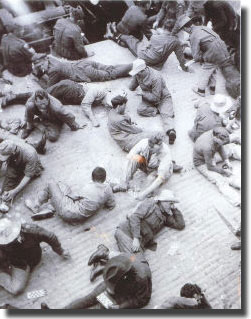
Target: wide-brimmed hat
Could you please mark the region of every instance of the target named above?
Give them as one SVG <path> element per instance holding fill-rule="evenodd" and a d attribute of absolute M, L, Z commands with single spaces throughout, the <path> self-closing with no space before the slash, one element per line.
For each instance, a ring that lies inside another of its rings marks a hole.
<path fill-rule="evenodd" d="M 103 276 L 106 286 L 109 290 L 109 292 L 114 293 L 115 291 L 116 286 L 119 281 L 122 280 L 124 275 L 131 269 L 132 265 L 132 261 L 128 255 L 127 255 L 122 254 L 117 256 L 110 259 L 107 263 L 103 272 Z"/>
<path fill-rule="evenodd" d="M 145 69 L 146 68 L 146 64 L 144 60 L 140 59 L 136 59 L 133 63 L 133 67 L 131 71 L 128 73 L 132 76 L 133 76 L 137 74 L 141 71 Z"/>
<path fill-rule="evenodd" d="M 227 96 L 222 94 L 216 94 L 213 99 L 212 103 L 210 105 L 211 110 L 216 113 L 221 114 L 225 113 L 232 105 L 232 101 L 231 101 L 230 97 Z"/>
<path fill-rule="evenodd" d="M 162 190 L 159 195 L 155 196 L 155 200 L 160 201 L 174 202 L 178 203 L 179 201 L 176 197 L 173 192 L 167 189 L 163 190 Z"/>
<path fill-rule="evenodd" d="M 177 21 L 178 27 L 179 31 L 180 30 L 188 23 L 192 21 L 191 18 L 184 14 L 185 15 L 181 15 L 178 19 Z"/>
<path fill-rule="evenodd" d="M 10 140 L 6 140 L 0 143 L 0 161 L 4 162 L 5 161 L 6 161 L 13 152 L 16 146 L 14 142 Z"/>
<path fill-rule="evenodd" d="M 6 245 L 12 242 L 19 236 L 21 229 L 21 222 L 15 221 L 13 221 L 7 218 L 3 218 L 1 219 L 0 220 L 0 245 Z"/>

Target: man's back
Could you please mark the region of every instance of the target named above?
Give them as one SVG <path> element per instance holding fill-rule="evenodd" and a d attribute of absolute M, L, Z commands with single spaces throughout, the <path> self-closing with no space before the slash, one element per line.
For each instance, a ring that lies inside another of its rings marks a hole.
<path fill-rule="evenodd" d="M 112 192 L 110 185 L 103 183 L 93 182 L 89 182 L 81 191 L 81 195 L 84 198 L 80 201 L 80 205 L 86 216 L 88 217 L 92 215 L 102 207 L 104 206 L 109 209 L 111 209 L 115 207 L 115 203 L 114 196 Z"/>
<path fill-rule="evenodd" d="M 213 141 L 213 135 L 212 130 L 211 130 L 202 134 L 196 141 L 194 146 L 193 157 L 193 161 L 195 166 L 199 166 L 205 164 L 205 155 L 207 154 L 211 156 L 212 158 L 215 153 L 216 152 Z"/>

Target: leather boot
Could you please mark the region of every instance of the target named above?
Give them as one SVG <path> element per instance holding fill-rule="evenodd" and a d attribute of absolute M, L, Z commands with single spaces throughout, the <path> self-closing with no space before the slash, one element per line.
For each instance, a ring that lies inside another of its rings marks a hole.
<path fill-rule="evenodd" d="M 176 134 L 175 130 L 169 130 L 167 133 L 167 134 L 169 137 L 169 143 L 170 145 L 174 144 L 176 138 Z"/>
<path fill-rule="evenodd" d="M 88 266 L 89 266 L 100 261 L 102 259 L 108 260 L 109 250 L 105 245 L 101 244 L 97 247 L 97 249 L 90 257 L 88 261 Z"/>
<path fill-rule="evenodd" d="M 231 245 L 231 249 L 234 250 L 241 250 L 241 241 L 239 241 Z"/>
<path fill-rule="evenodd" d="M 41 309 L 50 309 L 48 305 L 45 303 L 41 303 Z"/>
<path fill-rule="evenodd" d="M 93 282 L 96 278 L 102 274 L 105 266 L 100 263 L 95 263 L 94 262 L 93 267 L 90 274 L 90 281 Z"/>
<path fill-rule="evenodd" d="M 184 168 L 182 166 L 178 165 L 177 165 L 175 161 L 171 161 L 173 162 L 173 171 L 174 173 L 178 173 Z"/>

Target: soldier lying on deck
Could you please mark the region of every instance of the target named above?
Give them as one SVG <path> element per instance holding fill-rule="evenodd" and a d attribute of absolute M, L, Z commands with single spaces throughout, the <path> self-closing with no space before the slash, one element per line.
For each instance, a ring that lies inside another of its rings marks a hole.
<path fill-rule="evenodd" d="M 170 297 L 166 300 L 160 305 L 155 307 L 154 309 L 212 309 L 211 305 L 210 305 L 205 296 L 202 290 L 198 285 L 194 284 L 187 283 L 181 288 L 180 293 L 180 297 Z"/>
<path fill-rule="evenodd" d="M 40 176 L 43 168 L 39 159 L 38 155 L 36 151 L 32 146 L 27 144 L 22 141 L 19 142 L 6 139 L 6 140 L 0 143 L 0 163 L 5 162 L 7 163 L 7 169 L 3 183 L 1 191 L 2 195 L 2 203 L 0 206 L 0 212 L 4 213 L 8 211 L 10 202 L 14 199 L 17 194 L 35 177 Z"/>
<path fill-rule="evenodd" d="M 106 172 L 104 168 L 100 167 L 96 167 L 92 173 L 92 181 L 85 186 L 81 194 L 74 194 L 69 186 L 61 182 L 57 182 L 53 180 L 50 180 L 42 191 L 38 192 L 36 199 L 28 199 L 24 202 L 28 208 L 32 210 L 35 214 L 44 209 L 43 204 L 51 211 L 56 210 L 57 215 L 62 218 L 65 222 L 72 223 L 82 223 L 95 214 L 100 209 L 104 207 L 111 210 L 115 207 L 115 201 L 113 192 L 118 191 L 117 186 L 111 187 L 109 184 L 105 183 L 106 177 Z M 47 203 L 50 199 L 51 204 Z"/>
<path fill-rule="evenodd" d="M 79 125 L 75 122 L 75 116 L 64 108 L 61 103 L 55 98 L 49 95 L 46 91 L 42 90 L 37 90 L 28 100 L 26 104 L 25 119 L 26 123 L 26 127 L 22 133 L 22 138 L 24 139 L 28 137 L 32 130 L 36 127 L 40 129 L 42 133 L 44 132 L 47 139 L 50 141 L 54 142 L 58 140 L 63 124 L 66 123 L 70 127 L 73 132 L 84 127 Z"/>
<path fill-rule="evenodd" d="M 126 174 L 126 184 L 129 188 L 129 183 L 132 179 L 137 169 L 139 169 L 146 173 L 157 170 L 156 174 L 157 176 L 153 182 L 144 190 L 139 193 L 136 198 L 140 200 L 144 199 L 148 195 L 156 190 L 165 182 L 172 176 L 173 171 L 178 172 L 183 168 L 175 164 L 172 160 L 171 153 L 167 144 L 163 143 L 163 138 L 159 132 L 148 139 L 147 138 L 143 139 L 134 146 L 131 150 L 127 156 L 128 161 L 127 165 Z"/>
<path fill-rule="evenodd" d="M 241 160 L 241 154 L 240 145 L 230 144 L 229 134 L 225 127 L 215 127 L 215 128 L 204 133 L 197 139 L 194 146 L 193 159 L 194 165 L 196 169 L 212 183 L 216 185 L 221 193 L 235 206 L 240 206 L 241 204 L 239 194 L 228 186 L 230 185 L 240 190 L 240 181 L 235 178 L 230 178 L 233 174 L 231 171 L 231 166 L 229 162 L 229 157 L 237 160 Z M 218 167 L 215 163 L 223 161 L 222 167 Z"/>
<path fill-rule="evenodd" d="M 173 228 L 179 230 L 183 230 L 185 226 L 185 223 L 181 212 L 173 204 L 179 202 L 172 192 L 168 190 L 162 190 L 159 195 L 152 199 L 147 199 L 137 205 L 132 214 L 128 215 L 125 221 L 119 224 L 114 235 L 119 249 L 121 252 L 132 253 L 137 253 L 139 252 L 143 254 L 146 249 L 156 250 L 157 245 L 154 241 L 154 238 L 164 226 Z M 104 245 L 100 245 L 95 253 L 90 258 L 89 265 L 93 264 L 94 266 L 91 272 L 90 279 L 92 281 L 99 275 L 101 274 L 104 268 L 102 260 L 106 258 L 109 254 L 109 250 Z"/>
<path fill-rule="evenodd" d="M 44 88 L 48 88 L 48 87 L 53 85 L 64 79 L 69 79 L 78 82 L 93 82 L 108 81 L 116 79 L 122 77 L 128 76 L 133 64 L 106 65 L 97 62 L 83 59 L 76 61 L 63 61 L 51 56 L 47 56 L 46 58 L 42 58 L 34 62 L 33 73 L 39 80 L 40 85 Z"/>
<path fill-rule="evenodd" d="M 42 250 L 40 246 L 40 242 L 45 242 L 51 246 L 51 247 L 56 253 L 64 258 L 70 258 L 69 254 L 62 248 L 58 239 L 53 233 L 46 230 L 45 229 L 34 224 L 30 224 L 26 223 L 22 224 L 17 221 L 13 221 L 7 218 L 2 218 L 0 221 L 0 288 L 2 288 L 11 294 L 18 295 L 22 293 L 26 287 L 28 283 L 30 275 L 33 270 L 40 262 L 42 254 Z"/>

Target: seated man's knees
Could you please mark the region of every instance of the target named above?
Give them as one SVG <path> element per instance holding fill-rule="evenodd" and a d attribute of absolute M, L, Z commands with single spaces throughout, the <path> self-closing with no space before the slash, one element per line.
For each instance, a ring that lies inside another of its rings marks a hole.
<path fill-rule="evenodd" d="M 58 132 L 50 132 L 52 131 L 46 133 L 46 138 L 51 142 L 55 142 L 59 139 L 60 133 Z"/>

